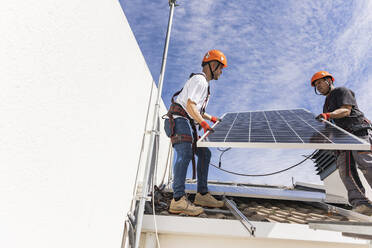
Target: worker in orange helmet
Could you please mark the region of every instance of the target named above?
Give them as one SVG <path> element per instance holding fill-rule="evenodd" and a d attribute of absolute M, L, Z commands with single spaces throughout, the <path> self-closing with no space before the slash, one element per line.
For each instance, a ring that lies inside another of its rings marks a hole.
<path fill-rule="evenodd" d="M 222 207 L 225 203 L 214 198 L 208 191 L 207 183 L 208 179 L 208 172 L 211 155 L 211 151 L 205 147 L 196 147 L 196 143 L 198 136 L 196 129 L 196 124 L 198 124 L 203 128 L 204 132 L 213 132 L 213 130 L 207 122 L 207 120 L 214 123 L 221 121 L 218 117 L 209 115 L 205 111 L 210 95 L 210 89 L 209 85 L 211 80 L 218 80 L 222 73 L 222 69 L 227 67 L 227 60 L 224 54 L 218 50 L 211 50 L 205 54 L 202 63 L 202 73 L 192 73 L 182 89 L 174 94 L 172 98 L 172 103 L 167 114 L 167 118 L 165 121 L 165 131 L 170 138 L 174 149 L 177 155 L 173 169 L 173 198 L 169 208 L 169 212 L 174 213 L 182 213 L 193 216 L 203 213 L 203 207 Z M 186 198 L 185 191 L 185 182 L 188 166 L 191 160 L 193 163 L 193 179 L 195 176 L 195 153 L 198 157 L 197 168 L 197 193 L 193 204 Z"/>
<path fill-rule="evenodd" d="M 319 71 L 314 74 L 311 79 L 311 85 L 317 94 L 326 96 L 325 102 L 323 108 L 323 113 L 317 116 L 317 120 L 328 120 L 347 131 L 372 144 L 372 140 L 371 123 L 358 108 L 354 92 L 347 88 L 343 87 L 335 87 L 334 84 L 335 79 L 328 71 Z M 368 183 L 372 187 L 372 151 L 343 151 L 336 151 L 337 158 L 336 163 L 340 176 L 348 192 L 348 199 L 355 212 L 367 215 L 372 215 L 372 206 L 370 201 L 365 195 L 365 190 L 361 182 L 357 172 L 357 167 L 361 170 Z M 355 162 L 357 163 L 358 167 L 356 166 Z"/>

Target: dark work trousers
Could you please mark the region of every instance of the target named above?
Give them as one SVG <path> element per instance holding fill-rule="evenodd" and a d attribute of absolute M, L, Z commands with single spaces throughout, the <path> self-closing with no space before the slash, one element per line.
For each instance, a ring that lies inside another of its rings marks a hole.
<path fill-rule="evenodd" d="M 361 182 L 357 172 L 357 168 L 359 168 L 363 174 L 369 185 L 372 187 L 372 151 L 358 151 L 355 150 L 351 151 L 338 151 L 338 154 L 336 163 L 339 170 L 340 177 L 344 184 L 348 193 L 348 199 L 350 204 L 354 207 L 361 204 L 370 202 L 365 195 L 365 190 Z M 372 135 L 369 129 L 369 135 L 365 136 L 358 137 L 372 144 Z"/>

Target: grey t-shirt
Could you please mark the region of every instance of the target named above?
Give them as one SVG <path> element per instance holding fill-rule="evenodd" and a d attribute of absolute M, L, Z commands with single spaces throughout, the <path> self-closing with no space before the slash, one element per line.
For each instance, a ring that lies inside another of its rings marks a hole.
<path fill-rule="evenodd" d="M 364 115 L 359 109 L 356 101 L 354 92 L 347 88 L 343 87 L 334 88 L 326 98 L 323 108 L 323 113 L 332 112 L 344 105 L 348 105 L 352 106 L 350 116 L 345 117 L 337 119 L 333 119 L 335 124 L 348 131 L 351 131 L 353 126 L 362 124 L 364 120 Z"/>

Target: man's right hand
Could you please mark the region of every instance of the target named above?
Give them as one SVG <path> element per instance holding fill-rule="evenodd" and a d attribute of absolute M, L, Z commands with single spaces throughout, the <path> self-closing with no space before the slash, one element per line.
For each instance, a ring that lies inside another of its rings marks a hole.
<path fill-rule="evenodd" d="M 315 119 L 321 121 L 322 119 L 325 120 L 329 120 L 330 118 L 330 113 L 321 113 L 323 114 L 319 114 Z"/>
<path fill-rule="evenodd" d="M 204 133 L 208 132 L 206 131 L 214 132 L 214 131 L 209 125 L 206 121 L 202 121 L 200 124 L 204 130 Z"/>

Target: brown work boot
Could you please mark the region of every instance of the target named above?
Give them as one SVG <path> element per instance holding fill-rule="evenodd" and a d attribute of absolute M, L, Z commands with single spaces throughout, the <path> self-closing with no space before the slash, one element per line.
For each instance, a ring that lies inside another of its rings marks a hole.
<path fill-rule="evenodd" d="M 364 215 L 368 215 L 368 216 L 372 215 L 372 205 L 367 203 L 368 204 L 362 204 L 358 205 L 352 209 L 353 211 Z"/>
<path fill-rule="evenodd" d="M 174 200 L 176 199 L 172 199 L 169 209 L 169 212 L 172 213 L 176 214 L 183 213 L 187 215 L 194 216 L 200 215 L 204 211 L 202 207 L 198 207 L 193 205 L 186 197 L 187 196 L 182 196 L 182 198 L 177 201 Z"/>
<path fill-rule="evenodd" d="M 203 195 L 199 193 L 196 194 L 194 202 L 195 205 L 199 205 L 205 207 L 207 207 L 220 208 L 224 206 L 224 202 L 223 201 L 219 201 L 217 200 L 208 192 L 207 194 Z"/>

